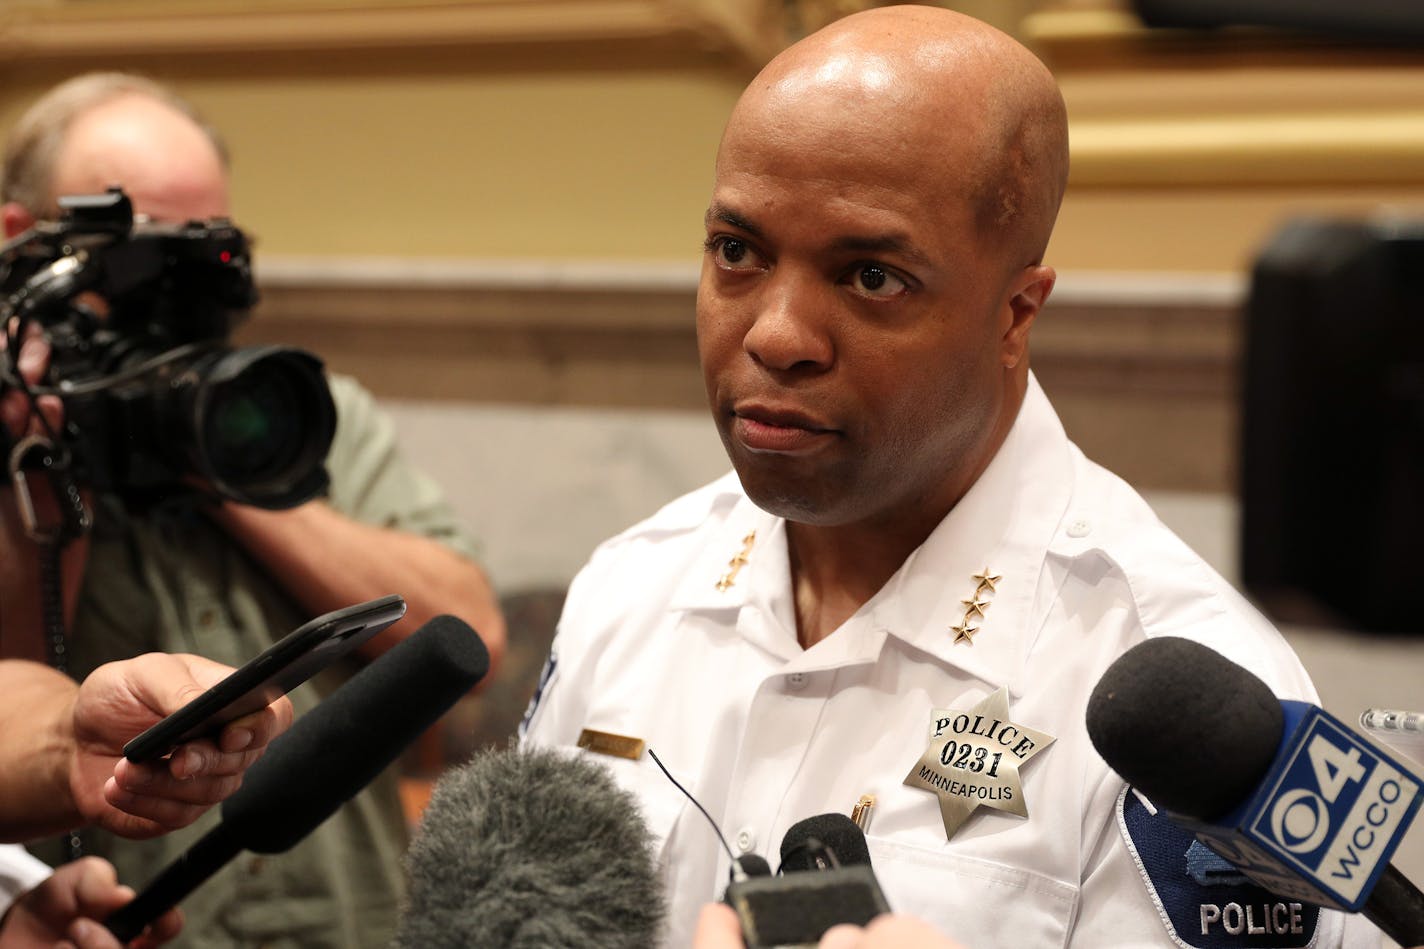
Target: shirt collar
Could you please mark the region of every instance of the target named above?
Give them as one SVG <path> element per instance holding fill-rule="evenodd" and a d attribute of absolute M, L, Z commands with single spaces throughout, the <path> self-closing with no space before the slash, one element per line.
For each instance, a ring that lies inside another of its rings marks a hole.
<path fill-rule="evenodd" d="M 1073 469 L 1070 446 L 1057 415 L 1031 374 L 1025 399 L 1009 435 L 979 479 L 881 591 L 866 606 L 877 623 L 908 644 L 991 685 L 1007 685 L 1015 698 L 1020 695 L 1022 669 L 1043 618 L 1035 612 L 1036 594 L 1049 546 L 1073 495 Z M 955 627 L 966 621 L 978 630 L 969 642 L 956 642 Z M 977 599 L 986 601 L 979 616 L 965 602 Z M 999 579 L 986 583 L 975 578 L 986 574 Z"/>
<path fill-rule="evenodd" d="M 1017 698 L 1020 674 L 1042 618 L 1034 616 L 1035 593 L 1050 543 L 1071 499 L 1073 470 L 1069 443 L 1058 419 L 1032 373 L 1024 402 L 1005 442 L 975 484 L 880 591 L 824 645 L 858 628 L 859 634 L 842 639 L 817 662 L 873 660 L 887 635 L 991 685 L 1007 685 Z M 784 521 L 757 508 L 742 492 L 733 474 L 721 481 L 722 489 L 737 496 L 726 518 L 714 529 L 672 598 L 674 609 L 737 611 L 752 602 L 793 630 Z M 961 624 L 977 591 L 985 606 L 968 623 L 978 629 L 971 642 L 954 643 L 953 627 Z M 992 592 L 974 577 L 985 572 L 996 580 Z M 786 643 L 763 642 L 772 651 L 784 654 Z M 733 563 L 745 551 L 745 563 Z"/>

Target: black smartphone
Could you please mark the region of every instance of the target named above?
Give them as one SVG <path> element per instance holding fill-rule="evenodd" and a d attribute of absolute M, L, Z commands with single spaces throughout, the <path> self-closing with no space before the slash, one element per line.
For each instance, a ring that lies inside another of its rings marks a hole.
<path fill-rule="evenodd" d="M 219 732 L 226 723 L 263 708 L 339 658 L 346 655 L 404 616 L 407 607 L 401 595 L 391 595 L 323 614 L 293 631 L 199 696 L 128 742 L 124 747 L 125 758 L 138 763 L 162 757 L 184 742 Z"/>

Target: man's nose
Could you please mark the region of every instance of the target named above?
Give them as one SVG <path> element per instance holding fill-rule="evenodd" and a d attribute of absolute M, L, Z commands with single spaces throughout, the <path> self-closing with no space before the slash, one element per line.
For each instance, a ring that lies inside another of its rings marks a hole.
<path fill-rule="evenodd" d="M 744 349 L 755 360 L 772 371 L 821 370 L 830 366 L 834 357 L 834 346 L 830 331 L 833 288 L 810 275 L 779 267 L 769 278 L 757 300 L 757 313 L 744 339 Z"/>

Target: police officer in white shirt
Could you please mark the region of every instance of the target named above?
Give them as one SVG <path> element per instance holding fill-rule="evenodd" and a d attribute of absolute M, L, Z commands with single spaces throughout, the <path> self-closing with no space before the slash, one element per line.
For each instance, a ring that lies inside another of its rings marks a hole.
<path fill-rule="evenodd" d="M 670 906 L 666 944 L 689 945 L 700 908 L 725 888 L 729 866 L 710 827 L 648 757 L 650 747 L 725 830 L 735 849 L 776 861 L 787 828 L 810 815 L 857 810 L 889 906 L 968 946 L 1378 946 L 1371 924 L 1276 898 L 1246 881 L 1124 786 L 1090 746 L 1084 723 L 1087 696 L 1105 668 L 1136 641 L 1169 633 L 1202 641 L 1258 674 L 1283 697 L 1316 699 L 1305 671 L 1275 630 L 1159 522 L 1128 485 L 1086 459 L 1070 441 L 1029 368 L 1029 333 L 1056 280 L 1043 258 L 1068 176 L 1064 103 L 1048 70 L 1017 42 L 984 24 L 941 8 L 903 5 L 852 14 L 793 46 L 768 64 L 736 105 L 718 151 L 696 318 L 710 407 L 736 471 L 602 545 L 572 585 L 547 670 L 524 725 L 525 740 L 598 754 L 639 798 L 658 847 Z"/>

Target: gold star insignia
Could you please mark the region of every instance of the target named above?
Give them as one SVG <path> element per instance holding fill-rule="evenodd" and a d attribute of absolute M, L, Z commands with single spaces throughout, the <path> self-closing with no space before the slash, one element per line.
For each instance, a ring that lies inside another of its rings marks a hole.
<path fill-rule="evenodd" d="M 957 644 L 962 641 L 968 642 L 972 647 L 974 634 L 980 630 L 976 627 L 970 627 L 968 623 L 968 617 L 959 625 L 951 627 L 951 632 L 956 633 L 953 643 Z"/>
<path fill-rule="evenodd" d="M 748 561 L 756 536 L 754 529 L 745 536 L 741 550 L 728 562 L 729 570 L 719 578 L 715 585 L 716 589 L 720 592 L 724 592 L 734 584 L 740 570 Z"/>
<path fill-rule="evenodd" d="M 971 599 L 960 600 L 967 607 L 965 615 L 966 622 L 973 615 L 977 614 L 981 618 L 985 616 L 984 608 L 991 604 L 992 600 L 979 600 L 977 590 L 975 594 Z"/>
<path fill-rule="evenodd" d="M 1002 575 L 990 575 L 987 567 L 979 573 L 972 577 L 977 583 L 976 595 L 986 589 L 990 592 L 996 592 L 996 584 L 1002 579 Z"/>
<path fill-rule="evenodd" d="M 928 790 L 937 794 L 946 835 L 949 840 L 979 806 L 985 806 L 1025 817 L 1029 816 L 1018 769 L 1055 741 L 1054 737 L 1010 721 L 1007 688 L 1003 686 L 968 710 L 933 709 L 928 747 L 903 781 L 906 786 Z"/>

